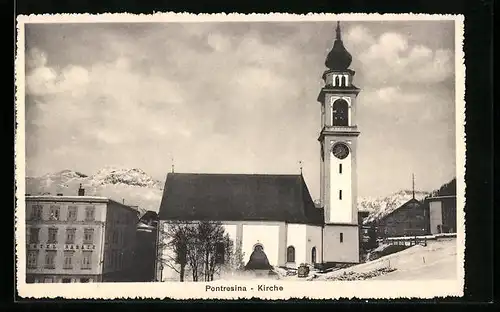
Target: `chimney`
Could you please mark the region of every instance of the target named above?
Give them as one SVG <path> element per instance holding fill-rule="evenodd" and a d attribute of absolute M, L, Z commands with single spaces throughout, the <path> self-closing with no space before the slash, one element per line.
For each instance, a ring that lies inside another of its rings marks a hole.
<path fill-rule="evenodd" d="M 86 189 L 82 188 L 82 184 L 80 184 L 78 191 L 78 196 L 85 196 L 85 190 Z"/>

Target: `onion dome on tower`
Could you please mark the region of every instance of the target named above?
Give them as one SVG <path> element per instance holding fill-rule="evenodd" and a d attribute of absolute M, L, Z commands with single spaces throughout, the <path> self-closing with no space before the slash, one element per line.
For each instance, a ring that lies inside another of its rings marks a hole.
<path fill-rule="evenodd" d="M 337 22 L 336 34 L 336 38 L 334 42 L 333 46 L 327 57 L 325 61 L 325 66 L 331 70 L 342 71 L 347 70 L 351 64 L 352 60 L 352 56 L 345 48 L 341 38 L 341 33 L 340 24 L 341 23 Z"/>

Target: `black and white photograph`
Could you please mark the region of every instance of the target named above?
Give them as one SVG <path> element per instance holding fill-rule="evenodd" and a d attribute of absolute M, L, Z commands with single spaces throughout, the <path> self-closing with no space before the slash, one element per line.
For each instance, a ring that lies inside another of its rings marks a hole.
<path fill-rule="evenodd" d="M 465 68 L 463 62 L 463 17 L 458 15 L 276 14 L 189 14 L 161 13 L 149 15 L 117 14 L 91 15 L 32 15 L 19 17 L 16 65 L 16 242 L 18 293 L 25 298 L 115 298 L 234 299 L 255 297 L 265 299 L 397 298 L 402 297 L 425 298 L 463 295 L 464 278 Z"/>

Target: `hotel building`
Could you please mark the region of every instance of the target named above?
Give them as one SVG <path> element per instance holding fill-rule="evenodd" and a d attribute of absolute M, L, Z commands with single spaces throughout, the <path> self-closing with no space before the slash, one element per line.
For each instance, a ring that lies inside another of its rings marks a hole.
<path fill-rule="evenodd" d="M 65 196 L 61 194 L 54 195 L 26 196 L 26 283 L 54 283 L 99 282 L 126 281 L 132 270 L 135 246 L 136 225 L 138 220 L 138 210 L 105 197 L 85 196 L 85 190 L 80 186 L 77 196 Z"/>

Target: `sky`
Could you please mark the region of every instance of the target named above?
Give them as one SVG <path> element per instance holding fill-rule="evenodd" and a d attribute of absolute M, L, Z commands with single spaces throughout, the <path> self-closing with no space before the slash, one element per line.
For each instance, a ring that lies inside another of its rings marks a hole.
<path fill-rule="evenodd" d="M 177 172 L 298 174 L 301 160 L 305 180 L 314 199 L 319 197 L 320 146 L 317 140 L 320 129 L 320 105 L 316 100 L 323 83 L 324 61 L 335 37 L 335 22 L 239 22 L 175 23 L 28 24 L 25 29 L 26 137 L 26 175 L 33 176 L 69 169 L 91 174 L 106 166 L 140 168 L 161 181 L 171 169 L 172 159 Z M 354 58 L 350 68 L 355 71 L 354 84 L 361 89 L 357 102 L 358 142 L 358 196 L 385 196 L 402 189 L 411 189 L 413 172 L 417 190 L 434 190 L 455 176 L 454 21 L 368 22 L 341 22 L 343 43 Z"/>

